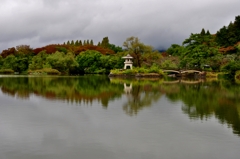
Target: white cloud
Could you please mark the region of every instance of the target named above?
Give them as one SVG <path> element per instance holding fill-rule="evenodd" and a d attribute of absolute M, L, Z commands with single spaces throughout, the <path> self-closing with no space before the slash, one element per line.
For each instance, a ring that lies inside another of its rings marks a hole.
<path fill-rule="evenodd" d="M 124 40 L 130 36 L 136 36 L 140 38 L 142 42 L 152 45 L 156 48 L 167 48 L 173 43 L 180 43 L 192 33 L 200 32 L 203 27 L 213 33 L 224 25 L 228 25 L 230 21 L 234 21 L 235 16 L 239 15 L 239 11 L 240 1 L 236 0 L 223 1 L 215 0 L 210 1 L 204 0 L 184 0 L 180 1 L 176 0 L 131 0 L 133 1 L 121 0 L 116 1 L 108 0 L 90 0 L 86 1 L 80 0 L 33 0 L 1 0 L 0 11 L 0 51 L 4 49 L 25 43 L 33 47 L 40 47 L 52 43 L 62 43 L 68 40 L 76 40 L 93 39 L 96 44 L 99 40 L 108 35 L 110 42 L 121 46 Z"/>

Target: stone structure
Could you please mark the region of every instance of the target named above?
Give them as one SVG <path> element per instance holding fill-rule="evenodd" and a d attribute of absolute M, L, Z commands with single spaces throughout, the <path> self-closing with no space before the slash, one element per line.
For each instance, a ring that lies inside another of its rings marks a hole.
<path fill-rule="evenodd" d="M 131 94 L 132 88 L 132 83 L 129 85 L 128 86 L 125 82 L 124 85 L 124 92 L 127 94 Z"/>
<path fill-rule="evenodd" d="M 131 70 L 132 68 L 133 62 L 132 61 L 133 57 L 128 54 L 128 55 L 121 58 L 125 59 L 124 65 L 124 69 L 127 69 L 128 65 L 129 66 Z"/>

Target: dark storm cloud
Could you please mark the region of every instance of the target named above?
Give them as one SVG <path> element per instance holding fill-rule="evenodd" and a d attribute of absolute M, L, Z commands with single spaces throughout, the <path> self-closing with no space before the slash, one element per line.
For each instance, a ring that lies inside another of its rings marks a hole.
<path fill-rule="evenodd" d="M 240 14 L 238 7 L 240 6 L 240 0 L 234 0 L 222 1 L 216 0 L 181 0 L 134 0 L 130 1 L 126 0 L 120 0 L 116 1 L 108 0 L 89 0 L 88 1 L 78 0 L 0 0 L 0 50 L 23 44 L 27 44 L 34 48 L 53 43 L 62 43 L 68 40 L 78 40 L 93 39 L 96 44 L 99 40 L 108 35 L 110 42 L 121 46 L 124 40 L 130 36 L 135 36 L 140 38 L 142 42 L 152 45 L 156 48 L 167 48 L 173 43 L 180 43 L 192 33 L 200 32 L 202 28 L 214 33 L 224 25 L 228 25 L 230 21 L 234 21 L 235 16 Z"/>

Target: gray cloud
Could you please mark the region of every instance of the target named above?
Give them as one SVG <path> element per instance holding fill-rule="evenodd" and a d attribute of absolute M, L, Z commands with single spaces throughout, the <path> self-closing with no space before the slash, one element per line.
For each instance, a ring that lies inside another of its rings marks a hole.
<path fill-rule="evenodd" d="M 116 1 L 108 0 L 90 0 L 86 1 L 80 0 L 33 0 L 1 0 L 0 9 L 0 51 L 7 48 L 23 44 L 27 44 L 34 48 L 53 43 L 62 43 L 68 40 L 76 40 L 93 39 L 96 44 L 99 40 L 108 35 L 110 42 L 121 46 L 127 37 L 132 36 L 140 37 L 141 41 L 147 44 L 152 45 L 156 48 L 167 48 L 173 43 L 180 43 L 192 33 L 200 32 L 202 28 L 214 33 L 224 25 L 228 25 L 230 21 L 234 21 L 235 16 L 239 15 L 240 0 L 234 0 L 223 1 L 215 0 L 194 0 L 184 0 L 180 1 L 176 0 L 120 0 Z"/>

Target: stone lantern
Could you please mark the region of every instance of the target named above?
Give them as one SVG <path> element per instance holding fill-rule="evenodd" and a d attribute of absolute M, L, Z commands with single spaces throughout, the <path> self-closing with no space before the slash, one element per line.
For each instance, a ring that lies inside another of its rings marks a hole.
<path fill-rule="evenodd" d="M 128 55 L 121 58 L 125 59 L 124 65 L 124 69 L 127 69 L 129 66 L 131 70 L 132 68 L 133 62 L 132 61 L 133 57 L 128 54 Z"/>

